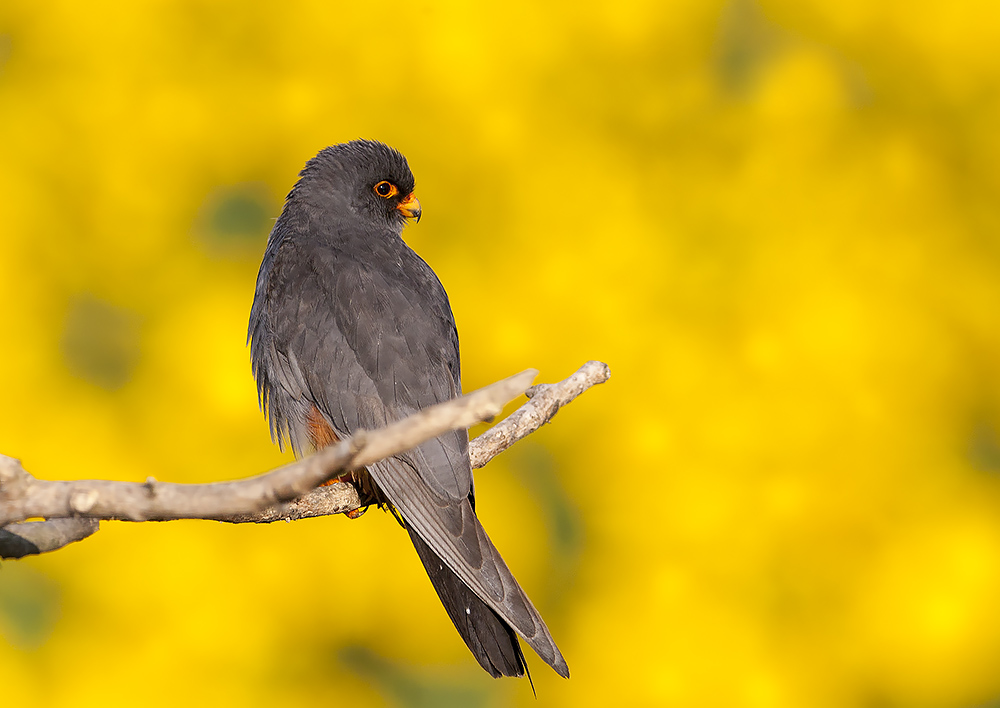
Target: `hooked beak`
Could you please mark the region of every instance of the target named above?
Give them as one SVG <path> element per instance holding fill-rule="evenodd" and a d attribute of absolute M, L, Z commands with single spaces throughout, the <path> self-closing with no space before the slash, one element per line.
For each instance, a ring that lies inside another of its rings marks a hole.
<path fill-rule="evenodd" d="M 411 191 L 397 206 L 396 209 L 407 218 L 415 218 L 418 224 L 421 216 L 421 208 L 419 202 Z"/>

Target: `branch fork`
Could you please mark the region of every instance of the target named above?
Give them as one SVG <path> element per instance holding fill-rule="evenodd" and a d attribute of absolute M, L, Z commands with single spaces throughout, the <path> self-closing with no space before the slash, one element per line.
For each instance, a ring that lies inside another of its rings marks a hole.
<path fill-rule="evenodd" d="M 499 415 L 505 404 L 525 392 L 530 400 L 505 419 L 469 443 L 473 468 L 481 468 L 492 458 L 550 420 L 558 410 L 592 386 L 607 381 L 611 373 L 606 363 L 589 361 L 562 383 L 529 386 L 538 371 L 528 370 L 461 397 L 428 408 L 379 430 L 363 431 L 297 461 L 257 476 L 229 482 L 201 484 L 179 484 L 157 481 L 151 477 L 142 483 L 100 480 L 46 481 L 31 476 L 15 458 L 0 455 L 0 559 L 52 551 L 97 532 L 98 520 L 161 521 L 190 518 L 216 520 L 237 523 L 265 523 L 349 512 L 361 507 L 361 501 L 353 484 L 342 482 L 318 486 L 335 477 L 405 451 L 453 429 L 466 428 Z M 47 521 L 27 521 L 40 516 Z"/>

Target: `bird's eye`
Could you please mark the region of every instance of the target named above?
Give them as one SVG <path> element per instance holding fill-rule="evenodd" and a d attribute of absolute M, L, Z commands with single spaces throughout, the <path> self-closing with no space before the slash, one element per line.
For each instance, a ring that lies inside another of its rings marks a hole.
<path fill-rule="evenodd" d="M 377 195 L 384 198 L 390 198 L 398 193 L 398 188 L 393 184 L 384 180 L 379 182 L 374 186 L 374 190 Z"/>

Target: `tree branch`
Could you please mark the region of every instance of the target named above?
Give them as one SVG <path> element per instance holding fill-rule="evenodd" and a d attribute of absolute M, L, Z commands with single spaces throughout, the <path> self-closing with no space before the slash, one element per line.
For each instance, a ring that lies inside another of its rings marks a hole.
<path fill-rule="evenodd" d="M 340 473 L 365 466 L 383 458 L 402 452 L 452 429 L 466 427 L 498 414 L 504 404 L 525 390 L 537 372 L 529 370 L 458 399 L 433 406 L 377 431 L 359 431 L 350 437 L 303 459 L 259 476 L 224 483 L 194 484 L 161 483 L 151 478 L 144 483 L 91 480 L 65 482 L 37 480 L 26 472 L 17 460 L 0 455 L 0 526 L 34 517 L 54 518 L 81 517 L 138 521 L 204 518 L 253 512 L 297 497 Z"/>
<path fill-rule="evenodd" d="M 160 483 L 150 478 L 145 484 L 96 480 L 65 482 L 38 480 L 25 471 L 18 461 L 0 454 L 0 524 L 13 536 L 24 538 L 22 521 L 32 517 L 144 521 L 195 518 L 240 523 L 265 523 L 342 513 L 360 508 L 363 503 L 352 484 L 339 482 L 318 488 L 323 482 L 401 452 L 452 429 L 468 427 L 499 414 L 504 404 L 524 391 L 537 372 L 531 369 L 463 397 L 428 408 L 381 430 L 360 432 L 317 453 L 259 476 L 223 483 L 197 484 Z M 507 419 L 469 443 L 474 467 L 478 467 L 551 419 L 560 408 L 593 385 L 606 381 L 610 375 L 607 365 L 592 360 L 564 382 L 531 387 L 527 392 L 532 398 Z M 17 549 L 0 537 L 0 557 L 19 557 Z M 47 544 L 36 553 L 64 546 Z"/>
<path fill-rule="evenodd" d="M 470 441 L 469 449 L 473 468 L 477 469 L 486 465 L 492 458 L 549 421 L 559 409 L 593 386 L 607 381 L 610 377 L 610 370 L 607 364 L 599 361 L 589 361 L 570 377 L 558 383 L 535 385 L 525 391 L 530 400 L 505 419 L 479 436 Z M 353 484 L 339 482 L 327 486 L 319 487 L 292 501 L 252 513 L 210 517 L 216 520 L 234 523 L 271 523 L 277 521 L 290 521 L 349 512 L 361 508 L 361 501 Z"/>
<path fill-rule="evenodd" d="M 486 465 L 493 457 L 502 452 L 521 439 L 532 433 L 552 419 L 561 407 L 569 403 L 592 386 L 606 382 L 610 377 L 610 368 L 605 363 L 593 360 L 586 363 L 570 377 L 556 384 L 538 384 L 531 387 L 525 392 L 530 400 L 505 419 L 476 438 L 470 445 L 470 455 L 473 469 L 477 469 Z"/>
<path fill-rule="evenodd" d="M 99 520 L 88 518 L 60 518 L 46 521 L 32 521 L 12 524 L 0 529 L 0 558 L 16 558 L 53 551 L 92 535 L 99 529 Z"/>

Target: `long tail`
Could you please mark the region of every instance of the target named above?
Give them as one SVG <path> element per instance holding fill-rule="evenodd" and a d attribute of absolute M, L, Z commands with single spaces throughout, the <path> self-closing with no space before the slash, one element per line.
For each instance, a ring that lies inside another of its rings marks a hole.
<path fill-rule="evenodd" d="M 443 605 L 456 628 L 472 653 L 486 671 L 493 677 L 508 676 L 520 677 L 526 674 L 526 664 L 516 633 L 500 616 L 479 599 L 412 529 L 407 528 L 412 542 Z"/>

